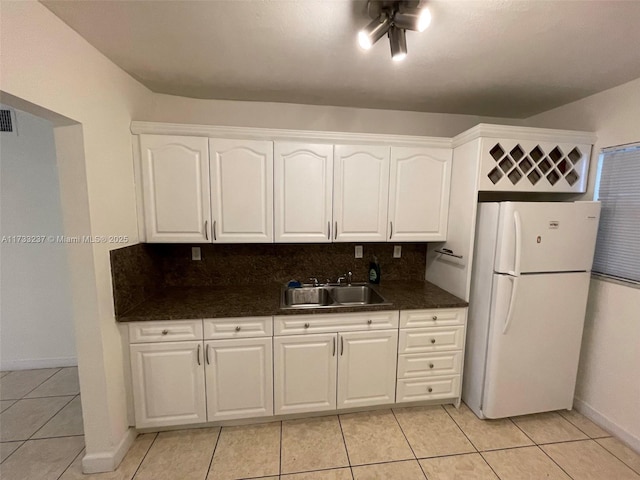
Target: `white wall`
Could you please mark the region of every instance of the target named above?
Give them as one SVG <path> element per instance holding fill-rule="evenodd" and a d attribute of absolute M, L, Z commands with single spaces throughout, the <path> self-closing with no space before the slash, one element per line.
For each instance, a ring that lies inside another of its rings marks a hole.
<path fill-rule="evenodd" d="M 29 112 L 46 112 L 56 119 L 55 132 L 65 230 L 70 234 L 99 235 L 126 235 L 135 244 L 137 235 L 130 122 L 148 108 L 152 93 L 111 62 L 37 1 L 0 2 L 0 43 L 2 50 L 0 61 L 2 101 Z M 86 444 L 85 467 L 92 471 L 113 469 L 134 437 L 128 426 L 121 338 L 114 316 L 108 251 L 123 245 L 85 244 L 69 248 L 75 326 Z"/>
<path fill-rule="evenodd" d="M 42 243 L 18 243 L 2 242 L 0 250 L 2 258 L 0 280 L 0 369 L 7 370 L 68 366 L 77 364 L 72 310 L 70 277 L 65 245 L 47 240 Z M 58 236 L 64 234 L 53 128 L 51 122 L 17 110 L 15 127 L 18 134 L 0 133 L 1 223 L 1 236 Z"/>
<path fill-rule="evenodd" d="M 154 108 L 138 120 L 143 120 L 172 123 L 185 123 L 209 125 L 235 126 L 363 133 L 376 133 L 452 137 L 482 122 L 487 123 L 514 125 L 522 125 L 524 120 L 465 115 L 416 112 L 279 103 L 215 100 L 202 100 L 158 94 L 154 96 Z"/>
<path fill-rule="evenodd" d="M 628 286 L 594 278 L 591 283 L 576 394 L 576 407 L 603 424 L 640 452 L 640 288 Z M 526 123 L 533 126 L 594 131 L 598 137 L 594 150 L 594 155 L 586 198 L 592 198 L 595 181 L 595 168 L 599 151 L 605 147 L 640 141 L 640 78 L 636 80 L 567 105 L 529 118 Z"/>

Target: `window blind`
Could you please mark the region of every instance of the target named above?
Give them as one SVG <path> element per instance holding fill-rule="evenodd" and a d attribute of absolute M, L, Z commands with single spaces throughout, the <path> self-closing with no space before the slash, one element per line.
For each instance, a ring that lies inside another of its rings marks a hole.
<path fill-rule="evenodd" d="M 595 193 L 595 199 L 600 201 L 602 206 L 593 267 L 594 272 L 634 282 L 640 282 L 640 143 L 603 150 L 598 169 Z"/>

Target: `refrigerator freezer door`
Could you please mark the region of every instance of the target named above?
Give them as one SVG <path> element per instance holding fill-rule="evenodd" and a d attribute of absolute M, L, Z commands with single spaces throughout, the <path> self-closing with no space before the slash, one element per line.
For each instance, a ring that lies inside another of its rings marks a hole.
<path fill-rule="evenodd" d="M 488 351 L 482 410 L 486 418 L 498 418 L 572 408 L 590 276 L 587 272 L 573 273 L 540 274 L 515 277 L 500 275 L 494 275 Z M 511 318 L 507 324 L 507 317 L 511 309 Z M 514 283 L 518 287 L 513 295 Z"/>
<path fill-rule="evenodd" d="M 500 216 L 498 226 L 497 244 L 494 270 L 499 273 L 515 274 L 524 273 L 575 271 L 589 271 L 592 265 L 600 210 L 600 202 L 502 202 L 500 206 Z"/>

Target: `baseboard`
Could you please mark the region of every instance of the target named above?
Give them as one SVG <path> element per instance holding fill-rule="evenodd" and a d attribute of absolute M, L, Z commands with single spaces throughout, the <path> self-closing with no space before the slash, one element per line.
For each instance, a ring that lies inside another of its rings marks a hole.
<path fill-rule="evenodd" d="M 51 368 L 78 366 L 77 357 L 73 357 L 57 357 L 37 359 L 4 360 L 0 364 L 0 370 L 5 371 Z"/>
<path fill-rule="evenodd" d="M 128 428 L 118 445 L 111 451 L 90 454 L 86 454 L 82 460 L 82 469 L 84 474 L 88 474 L 108 472 L 115 470 L 118 466 L 128 451 L 137 436 L 137 431 L 133 428 Z"/>
<path fill-rule="evenodd" d="M 584 401 L 576 397 L 574 400 L 574 408 L 582 414 L 621 440 L 634 450 L 640 453 L 640 438 L 634 435 L 623 428 L 595 409 Z"/>

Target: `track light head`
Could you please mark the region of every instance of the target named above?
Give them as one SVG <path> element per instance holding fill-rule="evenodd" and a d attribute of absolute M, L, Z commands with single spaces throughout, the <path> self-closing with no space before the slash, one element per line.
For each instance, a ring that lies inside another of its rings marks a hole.
<path fill-rule="evenodd" d="M 393 15 L 393 24 L 398 27 L 405 29 L 416 30 L 414 31 L 423 32 L 431 24 L 431 13 L 427 7 L 420 8 L 402 9 Z"/>
<path fill-rule="evenodd" d="M 407 54 L 406 33 L 404 29 L 392 26 L 389 31 L 389 36 L 391 51 L 392 61 L 400 61 L 405 59 Z"/>
<path fill-rule="evenodd" d="M 391 18 L 387 13 L 383 12 L 367 26 L 358 33 L 358 42 L 361 48 L 368 50 L 383 36 L 388 32 L 391 25 Z"/>

